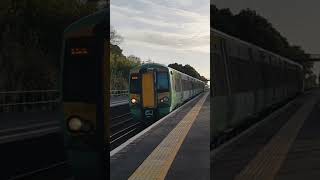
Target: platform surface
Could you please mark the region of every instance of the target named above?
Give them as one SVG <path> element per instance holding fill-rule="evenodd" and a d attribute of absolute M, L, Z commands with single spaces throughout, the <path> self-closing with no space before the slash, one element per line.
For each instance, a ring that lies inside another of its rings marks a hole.
<path fill-rule="evenodd" d="M 117 153 L 110 157 L 110 176 L 112 180 L 125 179 L 155 179 L 155 178 L 172 180 L 175 179 L 210 179 L 210 151 L 209 147 L 210 129 L 210 100 L 207 93 L 201 95 L 175 113 L 171 116 L 167 118 Z"/>
<path fill-rule="evenodd" d="M 280 112 L 273 118 L 269 119 L 250 133 L 226 147 L 214 156 L 211 155 L 211 179 L 232 180 L 298 180 L 305 179 L 312 180 L 320 179 L 320 118 L 320 108 L 319 104 L 320 100 L 320 90 L 314 90 L 310 92 L 300 96 L 291 102 Z"/>

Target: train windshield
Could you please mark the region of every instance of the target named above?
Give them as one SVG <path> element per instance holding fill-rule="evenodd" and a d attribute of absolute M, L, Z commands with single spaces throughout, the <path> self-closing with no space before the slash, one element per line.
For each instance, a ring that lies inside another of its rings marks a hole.
<path fill-rule="evenodd" d="M 165 92 L 169 91 L 169 77 L 167 72 L 158 72 L 157 77 L 157 91 L 160 92 Z"/>
<path fill-rule="evenodd" d="M 97 69 L 97 62 L 94 51 L 94 40 L 90 38 L 78 38 L 76 39 L 67 39 L 65 45 L 65 56 L 63 64 L 63 99 L 66 101 L 91 102 L 95 102 L 97 98 L 97 91 L 98 81 L 96 69 Z"/>
<path fill-rule="evenodd" d="M 132 74 L 130 78 L 130 92 L 133 93 L 140 93 L 141 85 L 141 80 L 139 78 L 138 74 Z"/>

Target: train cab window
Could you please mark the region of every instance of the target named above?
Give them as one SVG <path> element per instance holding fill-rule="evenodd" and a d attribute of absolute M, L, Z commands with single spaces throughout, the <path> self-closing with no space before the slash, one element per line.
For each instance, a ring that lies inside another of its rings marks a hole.
<path fill-rule="evenodd" d="M 96 79 L 97 74 L 95 71 L 97 65 L 97 61 L 94 50 L 96 49 L 92 38 L 74 38 L 72 39 L 67 39 L 65 43 L 65 56 L 63 64 L 64 68 L 63 73 L 64 78 L 63 85 L 63 99 L 69 101 L 67 100 L 78 101 L 95 102 L 97 97 L 97 89 L 96 89 L 98 82 L 96 81 L 92 81 L 92 79 Z"/>
<path fill-rule="evenodd" d="M 159 72 L 157 75 L 157 91 L 160 92 L 165 92 L 169 91 L 169 77 L 167 72 Z"/>
<path fill-rule="evenodd" d="M 140 93 L 141 91 L 140 92 L 141 88 L 141 80 L 139 79 L 139 75 L 137 74 L 131 74 L 130 81 L 130 93 Z"/>

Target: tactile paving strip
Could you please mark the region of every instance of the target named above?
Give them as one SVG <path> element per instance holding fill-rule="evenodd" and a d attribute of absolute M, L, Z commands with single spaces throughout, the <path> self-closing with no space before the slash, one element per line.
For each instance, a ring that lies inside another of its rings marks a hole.
<path fill-rule="evenodd" d="M 318 99 L 311 99 L 295 114 L 292 117 L 279 131 L 261 151 L 257 155 L 254 159 L 250 161 L 248 165 L 236 176 L 235 180 L 272 180 L 275 178 L 276 174 L 280 168 L 282 163 L 286 157 L 291 145 L 297 136 L 299 131 L 308 115 L 312 110 L 314 106 Z"/>
<path fill-rule="evenodd" d="M 208 95 L 208 93 L 206 93 L 188 113 L 179 123 L 169 134 L 154 150 L 147 158 L 137 169 L 131 176 L 129 179 L 132 180 L 144 180 L 148 179 L 153 180 L 160 179 L 164 179 L 172 163 L 184 140 L 196 118 Z"/>

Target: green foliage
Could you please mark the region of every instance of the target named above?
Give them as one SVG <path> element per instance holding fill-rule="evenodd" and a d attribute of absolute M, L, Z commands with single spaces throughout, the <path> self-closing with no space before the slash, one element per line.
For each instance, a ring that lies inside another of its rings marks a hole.
<path fill-rule="evenodd" d="M 174 63 L 173 64 L 169 64 L 168 66 L 176 70 L 186 74 L 203 81 L 207 83 L 208 81 L 205 77 L 200 75 L 193 67 L 188 64 L 187 64 L 183 66 L 182 64 Z"/>
<path fill-rule="evenodd" d="M 118 45 L 123 41 L 123 37 L 117 33 L 115 29 L 111 26 L 110 29 L 110 43 L 114 45 Z"/>
<path fill-rule="evenodd" d="M 117 45 L 110 44 L 110 70 L 111 74 L 110 81 L 110 89 L 115 90 L 123 90 L 128 89 L 129 75 L 130 69 L 131 69 L 141 64 L 141 60 L 138 57 L 131 55 L 127 57 L 122 54 L 122 49 Z"/>
<path fill-rule="evenodd" d="M 74 21 L 79 19 L 96 11 L 95 3 L 82 4 L 77 0 L 48 0 L 44 1 L 40 0 L 1 0 L 0 5 L 0 44 L 1 48 L 0 53 L 0 74 L 2 78 L 0 85 L 1 90 L 18 90 L 41 89 L 53 89 L 57 88 L 57 81 L 59 70 L 62 39 L 62 34 L 65 28 Z"/>
<path fill-rule="evenodd" d="M 150 63 L 153 61 L 149 58 L 147 61 L 143 62 L 140 58 L 133 55 L 131 55 L 127 57 L 126 56 L 122 54 L 122 50 L 118 45 L 122 40 L 123 42 L 123 37 L 117 33 L 115 29 L 112 28 L 110 32 L 111 43 L 110 44 L 110 70 L 111 74 L 110 81 L 110 89 L 113 90 L 123 90 L 128 89 L 129 75 L 130 69 L 145 63 Z M 170 64 L 169 67 L 173 68 L 179 71 L 187 74 L 191 76 L 207 82 L 207 79 L 199 74 L 192 66 L 188 65 L 182 66 L 181 64 L 173 63 L 175 64 Z"/>
<path fill-rule="evenodd" d="M 127 57 L 121 52 L 123 51 L 118 45 L 123 41 L 123 37 L 111 26 L 110 33 L 110 70 L 111 74 L 110 79 L 110 89 L 113 90 L 124 90 L 128 89 L 130 68 L 131 69 L 142 64 L 142 62 L 140 58 L 133 55 Z"/>

